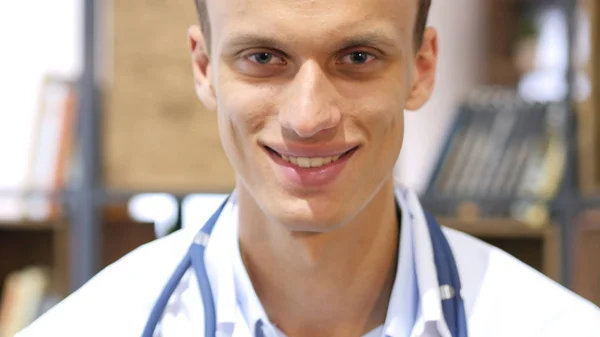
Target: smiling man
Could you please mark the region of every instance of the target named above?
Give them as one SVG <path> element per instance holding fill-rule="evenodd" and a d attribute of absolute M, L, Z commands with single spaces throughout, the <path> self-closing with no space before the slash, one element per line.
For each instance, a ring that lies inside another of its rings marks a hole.
<path fill-rule="evenodd" d="M 422 209 L 415 194 L 395 182 L 393 171 L 402 146 L 405 110 L 417 110 L 429 100 L 434 84 L 438 54 L 436 30 L 425 27 L 430 0 L 197 0 L 200 23 L 188 31 L 196 92 L 202 103 L 216 114 L 223 147 L 236 173 L 236 189 L 203 227 L 183 230 L 142 247 L 102 271 L 87 284 L 22 332 L 19 337 L 42 336 L 286 336 L 371 337 L 422 336 L 463 337 L 600 336 L 600 310 L 504 252 L 461 233 L 442 227 Z"/>

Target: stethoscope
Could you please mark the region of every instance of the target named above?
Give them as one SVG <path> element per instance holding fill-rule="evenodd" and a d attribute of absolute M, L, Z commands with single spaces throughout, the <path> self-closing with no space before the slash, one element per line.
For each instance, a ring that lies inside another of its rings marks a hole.
<path fill-rule="evenodd" d="M 141 337 L 152 337 L 160 321 L 169 300 L 187 271 L 191 266 L 194 271 L 198 281 L 204 309 L 204 337 L 212 337 L 216 336 L 216 319 L 214 299 L 204 260 L 204 254 L 212 231 L 229 198 L 227 198 L 208 220 L 195 237 L 187 253 L 178 266 L 155 303 Z M 432 245 L 440 290 L 444 317 L 452 337 L 467 337 L 467 326 L 463 300 L 460 294 L 461 284 L 456 263 L 449 244 L 437 220 L 430 213 L 425 212 Z M 400 217 L 400 211 L 397 205 L 397 209 Z"/>

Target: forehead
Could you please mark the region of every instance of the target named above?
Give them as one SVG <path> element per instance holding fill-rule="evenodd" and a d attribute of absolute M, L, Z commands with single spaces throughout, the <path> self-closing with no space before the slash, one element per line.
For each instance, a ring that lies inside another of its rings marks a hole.
<path fill-rule="evenodd" d="M 367 32 L 376 32 L 389 38 L 408 42 L 412 41 L 412 34 L 415 22 L 417 9 L 417 1 L 413 0 L 211 0 L 206 2 L 210 19 L 213 42 L 217 44 L 226 43 L 229 36 L 249 34 L 254 35 L 259 34 L 300 43 L 304 41 L 321 42 L 347 38 L 352 35 Z"/>

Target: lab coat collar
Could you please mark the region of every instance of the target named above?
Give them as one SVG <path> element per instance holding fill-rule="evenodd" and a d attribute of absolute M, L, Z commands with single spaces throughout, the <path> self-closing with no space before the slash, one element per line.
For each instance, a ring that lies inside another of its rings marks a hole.
<path fill-rule="evenodd" d="M 208 274 L 214 297 L 218 331 L 230 336 L 234 329 L 237 317 L 237 307 L 233 266 L 229 261 L 233 261 L 231 245 L 232 240 L 235 240 L 234 232 L 237 227 L 237 207 L 235 207 L 237 197 L 235 191 L 230 196 L 212 232 L 210 241 L 206 249 L 205 258 Z"/>

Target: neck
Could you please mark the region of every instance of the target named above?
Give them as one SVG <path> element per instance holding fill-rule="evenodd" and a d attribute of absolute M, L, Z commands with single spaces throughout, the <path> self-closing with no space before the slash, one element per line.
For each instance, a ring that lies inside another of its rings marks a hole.
<path fill-rule="evenodd" d="M 395 277 L 399 230 L 397 221 L 392 182 L 384 185 L 355 219 L 335 231 L 324 233 L 300 233 L 287 230 L 284 224 L 271 224 L 250 196 L 238 190 L 240 219 L 253 219 L 239 223 L 240 247 L 245 265 L 258 296 L 270 320 L 289 336 L 360 336 L 384 323 L 389 299 Z"/>

